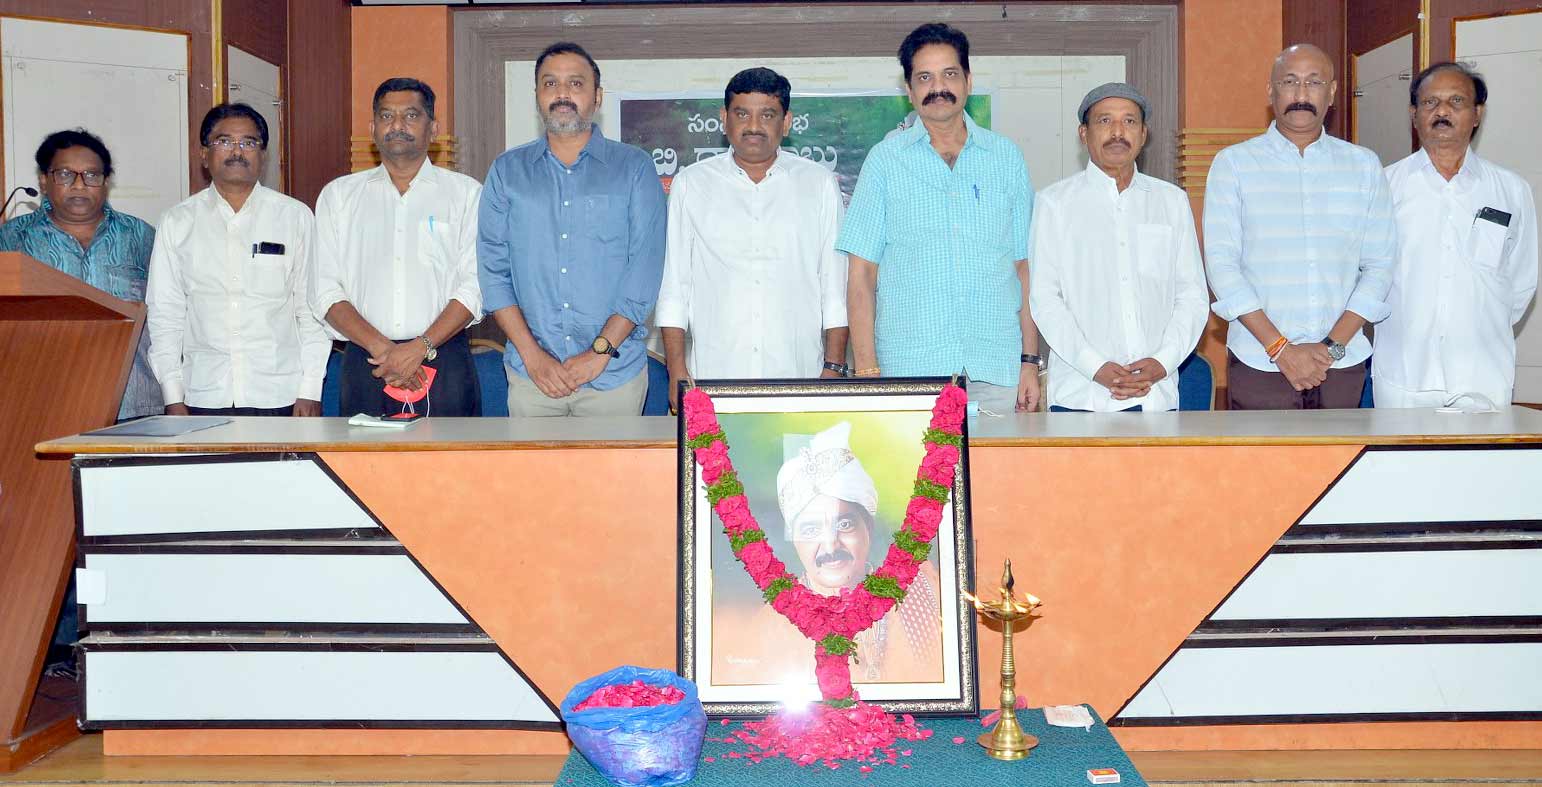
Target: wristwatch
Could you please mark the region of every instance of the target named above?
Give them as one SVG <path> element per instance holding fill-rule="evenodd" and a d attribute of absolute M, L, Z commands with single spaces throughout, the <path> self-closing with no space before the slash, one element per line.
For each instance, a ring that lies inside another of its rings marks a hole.
<path fill-rule="evenodd" d="M 1327 347 L 1330 358 L 1335 362 L 1342 360 L 1346 354 L 1346 346 L 1335 341 L 1330 336 L 1321 340 L 1321 343 Z"/>
<path fill-rule="evenodd" d="M 437 351 L 430 340 L 424 335 L 420 335 L 419 338 L 425 346 L 425 350 L 424 361 L 431 362 L 437 358 Z"/>
<path fill-rule="evenodd" d="M 851 369 L 848 366 L 830 361 L 826 361 L 823 365 L 824 369 L 838 374 L 843 377 L 849 377 Z"/>
<path fill-rule="evenodd" d="M 1021 355 L 1021 364 L 1030 364 L 1043 368 L 1045 365 L 1045 360 L 1040 356 L 1036 354 L 1031 354 L 1025 353 Z"/>
<path fill-rule="evenodd" d="M 595 338 L 591 345 L 592 351 L 598 354 L 611 356 L 613 358 L 619 358 L 619 350 L 605 337 L 602 335 Z"/>

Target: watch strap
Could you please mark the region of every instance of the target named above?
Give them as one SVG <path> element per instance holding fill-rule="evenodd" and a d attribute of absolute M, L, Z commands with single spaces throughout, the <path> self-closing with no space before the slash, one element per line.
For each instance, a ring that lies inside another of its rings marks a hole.
<path fill-rule="evenodd" d="M 1042 356 L 1035 354 L 1025 353 L 1021 355 L 1021 364 L 1031 364 L 1042 368 L 1045 364 L 1045 361 Z"/>
<path fill-rule="evenodd" d="M 825 361 L 823 365 L 824 370 L 835 372 L 843 377 L 849 377 L 851 373 L 850 368 L 845 365 L 829 361 Z"/>

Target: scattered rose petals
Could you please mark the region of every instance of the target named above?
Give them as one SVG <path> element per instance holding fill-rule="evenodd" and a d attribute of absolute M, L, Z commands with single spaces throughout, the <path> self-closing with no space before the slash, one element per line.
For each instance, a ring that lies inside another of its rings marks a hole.
<path fill-rule="evenodd" d="M 707 756 L 703 758 L 704 762 L 712 763 L 716 761 L 715 757 Z"/>
<path fill-rule="evenodd" d="M 865 765 L 859 766 L 859 771 L 864 774 L 869 773 L 873 771 L 872 767 Z"/>
<path fill-rule="evenodd" d="M 727 726 L 730 724 L 730 720 L 726 718 L 720 720 L 720 726 Z"/>
<path fill-rule="evenodd" d="M 952 739 L 954 744 L 963 744 L 966 739 L 962 736 L 957 736 Z"/>
<path fill-rule="evenodd" d="M 635 680 L 628 684 L 612 685 L 601 687 L 573 709 L 577 712 L 598 708 L 618 708 L 643 707 L 677 703 L 684 699 L 684 691 L 672 686 L 654 686 L 646 684 L 640 680 Z"/>
<path fill-rule="evenodd" d="M 857 761 L 863 773 L 871 772 L 871 766 L 884 763 L 893 764 L 896 758 L 895 742 L 922 740 L 931 731 L 918 728 L 913 717 L 907 715 L 900 719 L 885 713 L 877 707 L 859 701 L 851 708 L 837 709 L 824 705 L 814 705 L 807 712 L 781 714 L 756 722 L 745 722 L 733 737 L 752 748 L 747 752 L 728 752 L 726 756 L 733 758 L 745 757 L 754 762 L 783 756 L 800 766 L 821 765 L 831 769 L 839 768 L 842 761 Z"/>

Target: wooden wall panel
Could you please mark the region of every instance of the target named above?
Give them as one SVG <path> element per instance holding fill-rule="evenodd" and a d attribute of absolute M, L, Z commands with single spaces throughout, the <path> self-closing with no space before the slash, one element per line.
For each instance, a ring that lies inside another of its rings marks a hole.
<path fill-rule="evenodd" d="M 1420 0 L 1358 0 L 1348 5 L 1346 17 L 1346 35 L 1347 51 L 1349 55 L 1362 54 L 1412 32 L 1417 40 L 1420 8 Z"/>
<path fill-rule="evenodd" d="M 1349 108 L 1351 103 L 1347 49 L 1347 0 L 1282 0 L 1283 39 L 1286 46 L 1298 43 L 1310 43 L 1322 48 L 1333 60 L 1340 85 L 1334 107 L 1328 114 L 1326 124 L 1329 134 L 1347 140 Z"/>
<path fill-rule="evenodd" d="M 287 53 L 287 20 L 288 12 L 286 0 L 222 0 L 222 23 L 224 42 L 227 46 L 234 46 L 270 63 L 282 65 L 286 63 Z M 222 87 L 228 83 L 222 80 Z"/>
<path fill-rule="evenodd" d="M 313 207 L 321 189 L 333 179 L 349 172 L 349 140 L 351 52 L 350 3 L 346 0 L 288 0 L 288 66 L 285 71 L 289 135 L 289 194 Z"/>

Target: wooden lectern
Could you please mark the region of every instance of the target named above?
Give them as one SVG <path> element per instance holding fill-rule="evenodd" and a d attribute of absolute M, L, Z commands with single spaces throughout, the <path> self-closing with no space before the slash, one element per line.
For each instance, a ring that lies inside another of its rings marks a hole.
<path fill-rule="evenodd" d="M 73 560 L 75 527 L 70 463 L 39 458 L 33 447 L 41 441 L 109 425 L 115 420 L 144 320 L 145 306 L 116 298 L 20 253 L 0 253 L 0 512 L 0 741 L 0 772 L 17 769 L 77 736 L 74 700 L 59 701 L 59 694 L 38 689 L 40 673 Z"/>

